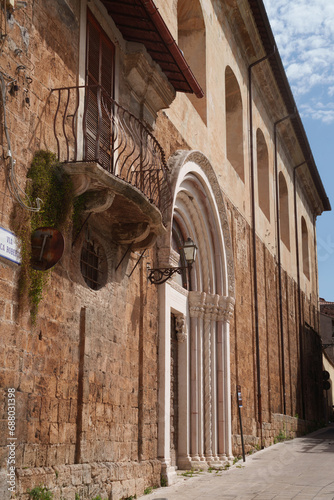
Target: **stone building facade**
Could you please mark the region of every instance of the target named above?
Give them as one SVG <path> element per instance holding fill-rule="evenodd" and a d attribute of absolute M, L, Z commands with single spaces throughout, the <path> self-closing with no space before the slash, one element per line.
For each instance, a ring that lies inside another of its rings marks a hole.
<path fill-rule="evenodd" d="M 2 396 L 0 492 L 3 498 L 10 498 L 10 485 L 17 498 L 28 499 L 28 491 L 41 484 L 53 491 L 54 499 L 101 498 L 120 499 L 142 494 L 146 487 L 173 481 L 177 468 L 219 466 L 241 452 L 236 386 L 241 386 L 243 426 L 246 450 L 269 445 L 282 432 L 293 436 L 323 419 L 315 220 L 330 205 L 316 167 L 276 46 L 262 0 L 35 0 L 1 0 L 1 99 L 0 186 L 2 231 L 15 240 L 13 218 L 17 204 L 27 213 L 38 209 L 38 203 L 25 197 L 28 170 L 37 150 L 53 151 L 72 180 L 75 196 L 82 201 L 84 215 L 78 232 L 69 227 L 61 231 L 65 241 L 63 255 L 53 268 L 34 322 L 19 294 L 20 264 L 4 253 L 0 258 L 1 311 L 0 360 Z M 148 281 L 149 269 L 184 268 L 160 285 Z M 183 245 L 189 236 L 197 245 L 197 258 L 190 268 L 186 268 Z M 44 247 L 52 237 L 49 232 L 41 244 L 40 262 L 44 257 Z M 16 427 L 11 432 L 8 423 L 14 407 Z M 7 457 L 15 458 L 15 476 Z"/>
<path fill-rule="evenodd" d="M 320 298 L 320 331 L 322 342 L 326 347 L 326 353 L 328 358 L 334 363 L 334 302 L 329 302 L 322 298 Z"/>
<path fill-rule="evenodd" d="M 322 341 L 323 355 L 323 368 L 324 370 L 323 379 L 325 409 L 326 421 L 333 421 L 334 415 L 334 408 L 333 404 L 334 400 L 334 389 L 333 385 L 334 375 L 334 302 L 329 302 L 322 298 L 320 298 L 320 333 Z"/>

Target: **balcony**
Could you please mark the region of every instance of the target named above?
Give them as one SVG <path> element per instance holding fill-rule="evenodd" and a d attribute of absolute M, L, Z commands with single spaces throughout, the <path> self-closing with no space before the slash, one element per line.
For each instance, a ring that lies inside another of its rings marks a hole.
<path fill-rule="evenodd" d="M 72 176 L 76 196 L 88 192 L 86 207 L 87 212 L 105 212 L 113 237 L 119 244 L 132 243 L 134 249 L 147 248 L 153 245 L 157 236 L 165 230 L 166 216 L 171 197 L 168 179 L 168 169 L 162 148 L 154 137 L 141 121 L 114 100 L 99 85 L 62 88 L 53 90 L 51 104 L 54 115 L 54 130 L 58 159 L 62 162 L 67 173 Z"/>

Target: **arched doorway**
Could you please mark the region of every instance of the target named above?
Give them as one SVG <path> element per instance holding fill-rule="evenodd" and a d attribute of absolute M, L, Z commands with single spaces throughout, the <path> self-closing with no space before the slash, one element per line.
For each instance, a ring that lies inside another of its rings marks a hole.
<path fill-rule="evenodd" d="M 234 304 L 234 271 L 229 229 L 223 198 L 215 173 L 207 158 L 199 152 L 182 151 L 176 154 L 169 162 L 173 176 L 172 180 L 173 202 L 170 213 L 167 235 L 158 242 L 159 266 L 178 266 L 182 260 L 177 243 L 190 237 L 198 247 L 197 258 L 188 276 L 178 276 L 159 287 L 159 412 L 158 453 L 163 465 L 163 471 L 171 484 L 176 467 L 189 469 L 195 466 L 218 464 L 231 457 L 231 431 L 229 345 L 229 323 Z"/>

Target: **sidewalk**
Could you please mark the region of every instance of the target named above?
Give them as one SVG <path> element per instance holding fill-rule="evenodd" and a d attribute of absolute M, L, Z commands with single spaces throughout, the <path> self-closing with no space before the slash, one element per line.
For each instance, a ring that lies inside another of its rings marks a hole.
<path fill-rule="evenodd" d="M 177 483 L 169 487 L 156 489 L 150 494 L 139 498 L 143 500 L 255 500 L 284 500 L 288 499 L 309 500 L 313 499 L 322 500 L 334 500 L 334 424 L 327 427 L 306 436 L 277 444 L 246 457 L 246 462 L 239 461 L 227 471 L 211 472 L 202 472 L 191 478 L 183 476 L 179 470 Z"/>

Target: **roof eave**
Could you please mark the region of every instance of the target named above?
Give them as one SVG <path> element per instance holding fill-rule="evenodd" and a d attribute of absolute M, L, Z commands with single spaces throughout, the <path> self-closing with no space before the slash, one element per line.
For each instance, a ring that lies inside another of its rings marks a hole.
<path fill-rule="evenodd" d="M 310 145 L 292 93 L 291 88 L 286 75 L 280 55 L 277 49 L 275 40 L 267 14 L 262 0 L 248 0 L 265 52 L 268 54 L 272 53 L 274 46 L 276 49 L 269 61 L 283 100 L 287 109 L 288 113 L 295 113 L 295 116 L 291 120 L 298 140 L 310 170 L 313 181 L 323 205 L 323 211 L 331 211 L 331 206 L 313 157 Z"/>
<path fill-rule="evenodd" d="M 173 38 L 169 30 L 155 5 L 153 0 L 140 0 L 145 9 L 158 30 L 167 47 L 174 58 L 185 78 L 196 97 L 200 98 L 204 97 L 204 92 L 197 81 L 183 55 L 176 42 Z"/>

